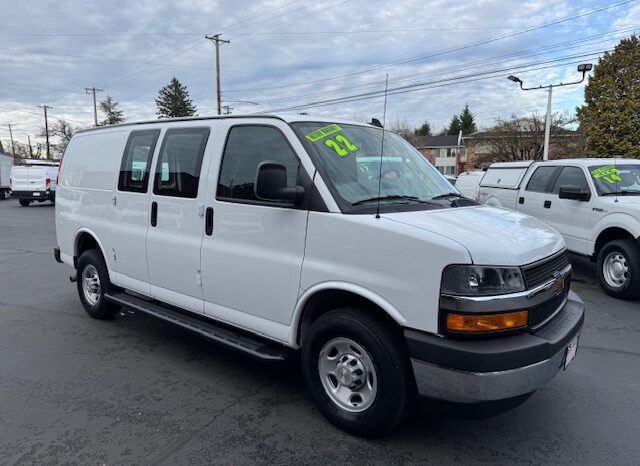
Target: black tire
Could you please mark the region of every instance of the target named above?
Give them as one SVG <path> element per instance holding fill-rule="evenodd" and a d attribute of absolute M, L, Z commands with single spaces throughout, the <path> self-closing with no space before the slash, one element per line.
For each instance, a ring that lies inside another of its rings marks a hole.
<path fill-rule="evenodd" d="M 19 199 L 19 204 L 23 207 L 28 207 L 30 205 L 30 201 L 26 199 Z"/>
<path fill-rule="evenodd" d="M 329 421 L 338 427 L 353 434 L 365 437 L 374 437 L 384 434 L 398 425 L 416 404 L 417 394 L 414 378 L 406 348 L 400 332 L 394 328 L 361 310 L 352 308 L 339 308 L 321 316 L 313 323 L 304 338 L 302 349 L 302 364 L 305 381 L 318 408 Z M 330 398 L 322 383 L 319 371 L 319 360 L 323 346 L 336 338 L 346 338 L 354 342 L 365 350 L 373 364 L 376 374 L 377 389 L 371 405 L 361 412 L 352 412 L 340 406 Z"/>
<path fill-rule="evenodd" d="M 597 269 L 598 279 L 601 286 L 606 293 L 613 297 L 621 299 L 634 299 L 640 297 L 640 245 L 632 240 L 614 240 L 604 245 L 600 251 L 597 258 Z M 608 256 L 613 253 L 618 253 L 622 256 L 624 266 L 627 268 L 626 279 L 623 285 L 618 287 L 614 287 L 607 283 L 605 268 L 605 263 Z"/>
<path fill-rule="evenodd" d="M 104 299 L 104 293 L 111 291 L 113 287 L 109 280 L 108 271 L 100 250 L 92 249 L 82 253 L 78 261 L 77 272 L 77 288 L 80 299 L 87 313 L 92 317 L 98 319 L 111 319 L 119 311 L 121 307 Z M 96 270 L 99 280 L 97 295 L 98 295 L 96 302 L 91 302 L 85 294 L 83 275 L 92 270 Z"/>

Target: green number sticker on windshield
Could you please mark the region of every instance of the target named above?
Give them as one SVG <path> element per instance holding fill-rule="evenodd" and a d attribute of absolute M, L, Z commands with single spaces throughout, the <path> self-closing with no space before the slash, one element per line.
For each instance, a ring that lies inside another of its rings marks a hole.
<path fill-rule="evenodd" d="M 333 139 L 329 139 L 324 142 L 325 146 L 326 146 L 334 150 L 339 157 L 345 157 L 349 155 L 349 154 L 358 150 L 358 146 L 352 143 L 343 135 L 338 135 Z M 341 146 L 344 145 L 344 147 Z"/>
<path fill-rule="evenodd" d="M 611 165 L 611 166 L 602 167 L 595 170 L 591 172 L 593 179 L 598 179 L 602 178 L 603 179 L 610 184 L 614 184 L 623 180 L 619 175 L 616 167 Z"/>

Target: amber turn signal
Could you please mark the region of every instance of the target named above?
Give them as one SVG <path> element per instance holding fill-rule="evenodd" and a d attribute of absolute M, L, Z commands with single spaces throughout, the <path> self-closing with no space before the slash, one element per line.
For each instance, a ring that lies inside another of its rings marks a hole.
<path fill-rule="evenodd" d="M 471 315 L 453 314 L 451 313 L 447 315 L 447 329 L 452 331 L 461 332 L 486 332 L 513 329 L 527 326 L 528 311 L 519 311 L 515 312 L 487 315 Z"/>

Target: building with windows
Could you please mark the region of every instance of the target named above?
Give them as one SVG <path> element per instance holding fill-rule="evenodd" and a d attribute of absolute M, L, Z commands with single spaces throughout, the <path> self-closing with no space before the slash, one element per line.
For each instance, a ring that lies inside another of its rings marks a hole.
<path fill-rule="evenodd" d="M 463 139 L 456 135 L 440 135 L 436 136 L 426 136 L 415 138 L 414 145 L 442 174 L 456 176 L 467 169 L 467 154 Z"/>

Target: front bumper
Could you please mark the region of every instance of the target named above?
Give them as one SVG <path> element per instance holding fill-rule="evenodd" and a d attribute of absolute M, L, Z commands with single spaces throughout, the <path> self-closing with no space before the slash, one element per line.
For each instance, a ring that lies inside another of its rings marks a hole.
<path fill-rule="evenodd" d="M 11 191 L 11 197 L 15 199 L 24 199 L 32 201 L 40 200 L 38 201 L 47 200 L 55 200 L 55 191 Z"/>
<path fill-rule="evenodd" d="M 563 368 L 567 345 L 580 333 L 584 320 L 584 304 L 575 293 L 569 292 L 566 304 L 554 318 L 536 332 L 481 340 L 456 340 L 443 338 L 408 329 L 405 332 L 415 378 L 420 395 L 443 400 L 465 403 L 474 403 L 506 399 L 530 393 L 545 386 Z"/>

